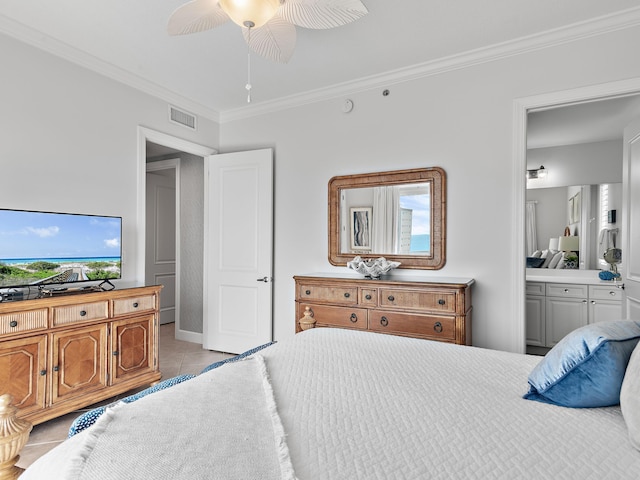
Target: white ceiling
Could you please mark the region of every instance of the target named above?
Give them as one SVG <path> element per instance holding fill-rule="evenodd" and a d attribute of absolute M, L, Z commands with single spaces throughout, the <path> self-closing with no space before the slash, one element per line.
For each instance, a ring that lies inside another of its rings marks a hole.
<path fill-rule="evenodd" d="M 637 14 L 638 0 L 362 0 L 370 14 L 354 23 L 331 30 L 308 30 L 298 27 L 297 47 L 291 61 L 285 65 L 270 62 L 254 55 L 252 59 L 253 103 L 258 104 L 278 101 L 290 97 L 333 87 L 491 46 L 498 45 L 630 9 L 629 14 Z M 195 104 L 215 113 L 234 111 L 246 107 L 246 47 L 239 27 L 230 22 L 214 30 L 180 37 L 170 37 L 166 32 L 167 18 L 184 0 L 1 0 L 0 5 L 0 31 L 56 54 L 159 95 L 183 100 L 182 109 Z"/>
<path fill-rule="evenodd" d="M 634 120 L 640 117 L 640 95 L 633 95 L 565 106 L 529 113 L 527 121 L 527 148 L 532 149 L 597 142 L 611 140 L 622 140 L 624 128 Z"/>

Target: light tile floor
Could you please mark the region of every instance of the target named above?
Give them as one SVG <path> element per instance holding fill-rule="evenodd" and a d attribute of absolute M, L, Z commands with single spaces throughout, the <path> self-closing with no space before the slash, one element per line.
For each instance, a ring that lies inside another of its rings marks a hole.
<path fill-rule="evenodd" d="M 171 323 L 160 326 L 159 341 L 159 360 L 163 380 L 181 374 L 196 374 L 209 364 L 234 356 L 225 353 L 203 350 L 201 345 L 193 343 L 176 340 L 174 335 L 175 325 Z M 20 459 L 17 465 L 25 469 L 38 458 L 66 439 L 70 425 L 80 414 L 101 405 L 107 404 L 136 392 L 145 388 L 140 388 L 102 402 L 34 426 L 27 444 L 21 453 Z"/>

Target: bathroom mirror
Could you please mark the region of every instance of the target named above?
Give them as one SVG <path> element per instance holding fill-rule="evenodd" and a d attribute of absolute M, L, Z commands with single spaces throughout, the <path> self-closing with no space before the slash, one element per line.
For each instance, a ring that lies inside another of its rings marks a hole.
<path fill-rule="evenodd" d="M 444 170 L 438 167 L 382 172 L 332 177 L 329 183 L 329 262 L 334 265 L 344 265 L 358 255 L 364 259 L 384 257 L 391 261 L 402 262 L 399 268 L 414 269 L 440 269 L 445 265 L 446 215 L 446 176 Z"/>

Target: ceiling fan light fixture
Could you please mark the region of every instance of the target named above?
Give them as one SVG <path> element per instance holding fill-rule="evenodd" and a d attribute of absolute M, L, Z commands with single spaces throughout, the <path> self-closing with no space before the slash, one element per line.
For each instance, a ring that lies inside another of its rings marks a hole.
<path fill-rule="evenodd" d="M 230 18 L 233 22 L 242 27 L 249 28 L 258 28 L 264 25 L 273 17 L 280 6 L 280 0 L 219 0 L 219 5 Z"/>

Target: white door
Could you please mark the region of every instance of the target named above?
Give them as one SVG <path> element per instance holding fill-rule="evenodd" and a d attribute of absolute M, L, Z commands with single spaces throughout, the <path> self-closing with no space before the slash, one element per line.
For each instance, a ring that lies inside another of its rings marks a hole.
<path fill-rule="evenodd" d="M 232 353 L 239 353 L 272 340 L 272 301 L 273 207 L 272 149 L 259 150 L 205 157 L 205 205 L 204 302 L 203 348 Z"/>
<path fill-rule="evenodd" d="M 164 285 L 160 297 L 160 324 L 175 322 L 176 318 L 176 190 L 175 169 L 156 171 L 148 171 L 146 175 L 146 239 L 145 280 L 147 285 Z"/>
<path fill-rule="evenodd" d="M 622 231 L 623 235 L 622 252 L 622 263 L 625 287 L 623 299 L 623 317 L 640 321 L 640 119 L 635 121 L 626 128 L 624 134 L 623 185 L 623 208 L 627 208 L 623 215 Z"/>

